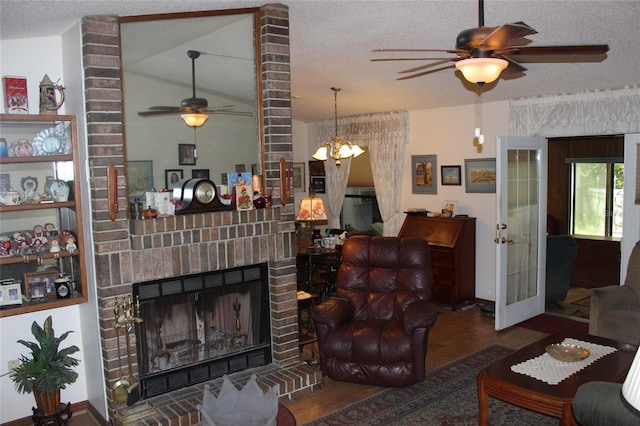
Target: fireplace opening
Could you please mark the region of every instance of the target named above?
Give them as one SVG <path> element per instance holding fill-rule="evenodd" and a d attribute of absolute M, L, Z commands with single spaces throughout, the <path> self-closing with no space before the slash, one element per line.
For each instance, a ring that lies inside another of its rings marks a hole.
<path fill-rule="evenodd" d="M 133 299 L 140 302 L 140 316 L 143 320 L 136 328 L 139 372 L 142 398 L 146 398 L 250 368 L 271 364 L 270 312 L 267 264 L 256 265 L 133 284 Z"/>

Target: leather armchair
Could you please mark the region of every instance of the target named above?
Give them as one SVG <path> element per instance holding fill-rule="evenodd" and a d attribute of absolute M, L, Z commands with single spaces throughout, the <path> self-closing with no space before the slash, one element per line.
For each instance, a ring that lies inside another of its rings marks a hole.
<path fill-rule="evenodd" d="M 590 303 L 589 334 L 595 335 L 633 344 L 640 344 L 640 303 L 640 240 L 634 247 L 630 256 L 624 286 L 616 285 L 592 289 Z"/>
<path fill-rule="evenodd" d="M 428 332 L 436 320 L 437 310 L 431 301 L 433 280 L 429 245 L 423 239 L 394 237 L 352 236 L 345 242 L 342 252 L 342 262 L 339 268 L 336 285 L 336 298 L 330 299 L 314 307 L 312 314 L 319 343 L 320 361 L 323 373 L 336 380 L 389 387 L 407 386 L 420 381 L 424 381 Z"/>

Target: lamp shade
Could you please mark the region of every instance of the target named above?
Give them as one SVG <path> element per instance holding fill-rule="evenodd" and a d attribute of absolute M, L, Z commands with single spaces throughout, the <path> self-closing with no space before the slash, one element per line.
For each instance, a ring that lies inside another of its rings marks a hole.
<path fill-rule="evenodd" d="M 300 203 L 300 206 L 298 214 L 296 218 L 297 221 L 320 221 L 328 219 L 326 213 L 322 198 L 303 198 Z"/>
<path fill-rule="evenodd" d="M 322 145 L 312 156 L 313 158 L 317 160 L 323 161 L 327 160 L 327 152 L 328 150 L 326 145 Z"/>
<path fill-rule="evenodd" d="M 208 114 L 188 113 L 190 114 L 182 114 L 181 117 L 187 126 L 194 127 L 199 127 L 203 126 L 208 119 Z"/>
<path fill-rule="evenodd" d="M 635 356 L 629 371 L 622 386 L 622 395 L 625 400 L 638 411 L 640 411 L 640 350 L 638 350 Z"/>
<path fill-rule="evenodd" d="M 490 83 L 496 80 L 504 69 L 509 65 L 507 60 L 495 58 L 472 58 L 461 60 L 455 63 L 456 68 L 461 71 L 466 80 L 473 83 Z"/>

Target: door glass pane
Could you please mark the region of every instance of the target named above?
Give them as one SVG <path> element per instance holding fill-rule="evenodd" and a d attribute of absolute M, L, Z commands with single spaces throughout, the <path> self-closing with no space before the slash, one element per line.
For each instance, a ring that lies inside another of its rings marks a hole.
<path fill-rule="evenodd" d="M 538 195 L 540 168 L 537 150 L 523 150 L 512 150 L 508 151 L 507 180 L 508 187 L 507 232 L 509 242 L 507 272 L 507 304 L 518 302 L 537 295 L 538 235 L 539 204 Z"/>

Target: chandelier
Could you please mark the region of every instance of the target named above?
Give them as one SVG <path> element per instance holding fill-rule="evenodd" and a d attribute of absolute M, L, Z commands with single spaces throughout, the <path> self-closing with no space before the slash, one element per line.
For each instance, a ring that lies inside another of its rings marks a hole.
<path fill-rule="evenodd" d="M 338 135 L 337 97 L 337 93 L 342 89 L 335 87 L 331 88 L 334 92 L 335 129 L 335 135 L 332 139 L 321 146 L 312 156 L 314 159 L 324 161 L 330 158 L 334 159 L 337 167 L 340 167 L 341 163 L 341 159 L 345 159 L 359 156 L 365 151 L 357 145 L 350 142 L 342 140 Z"/>

